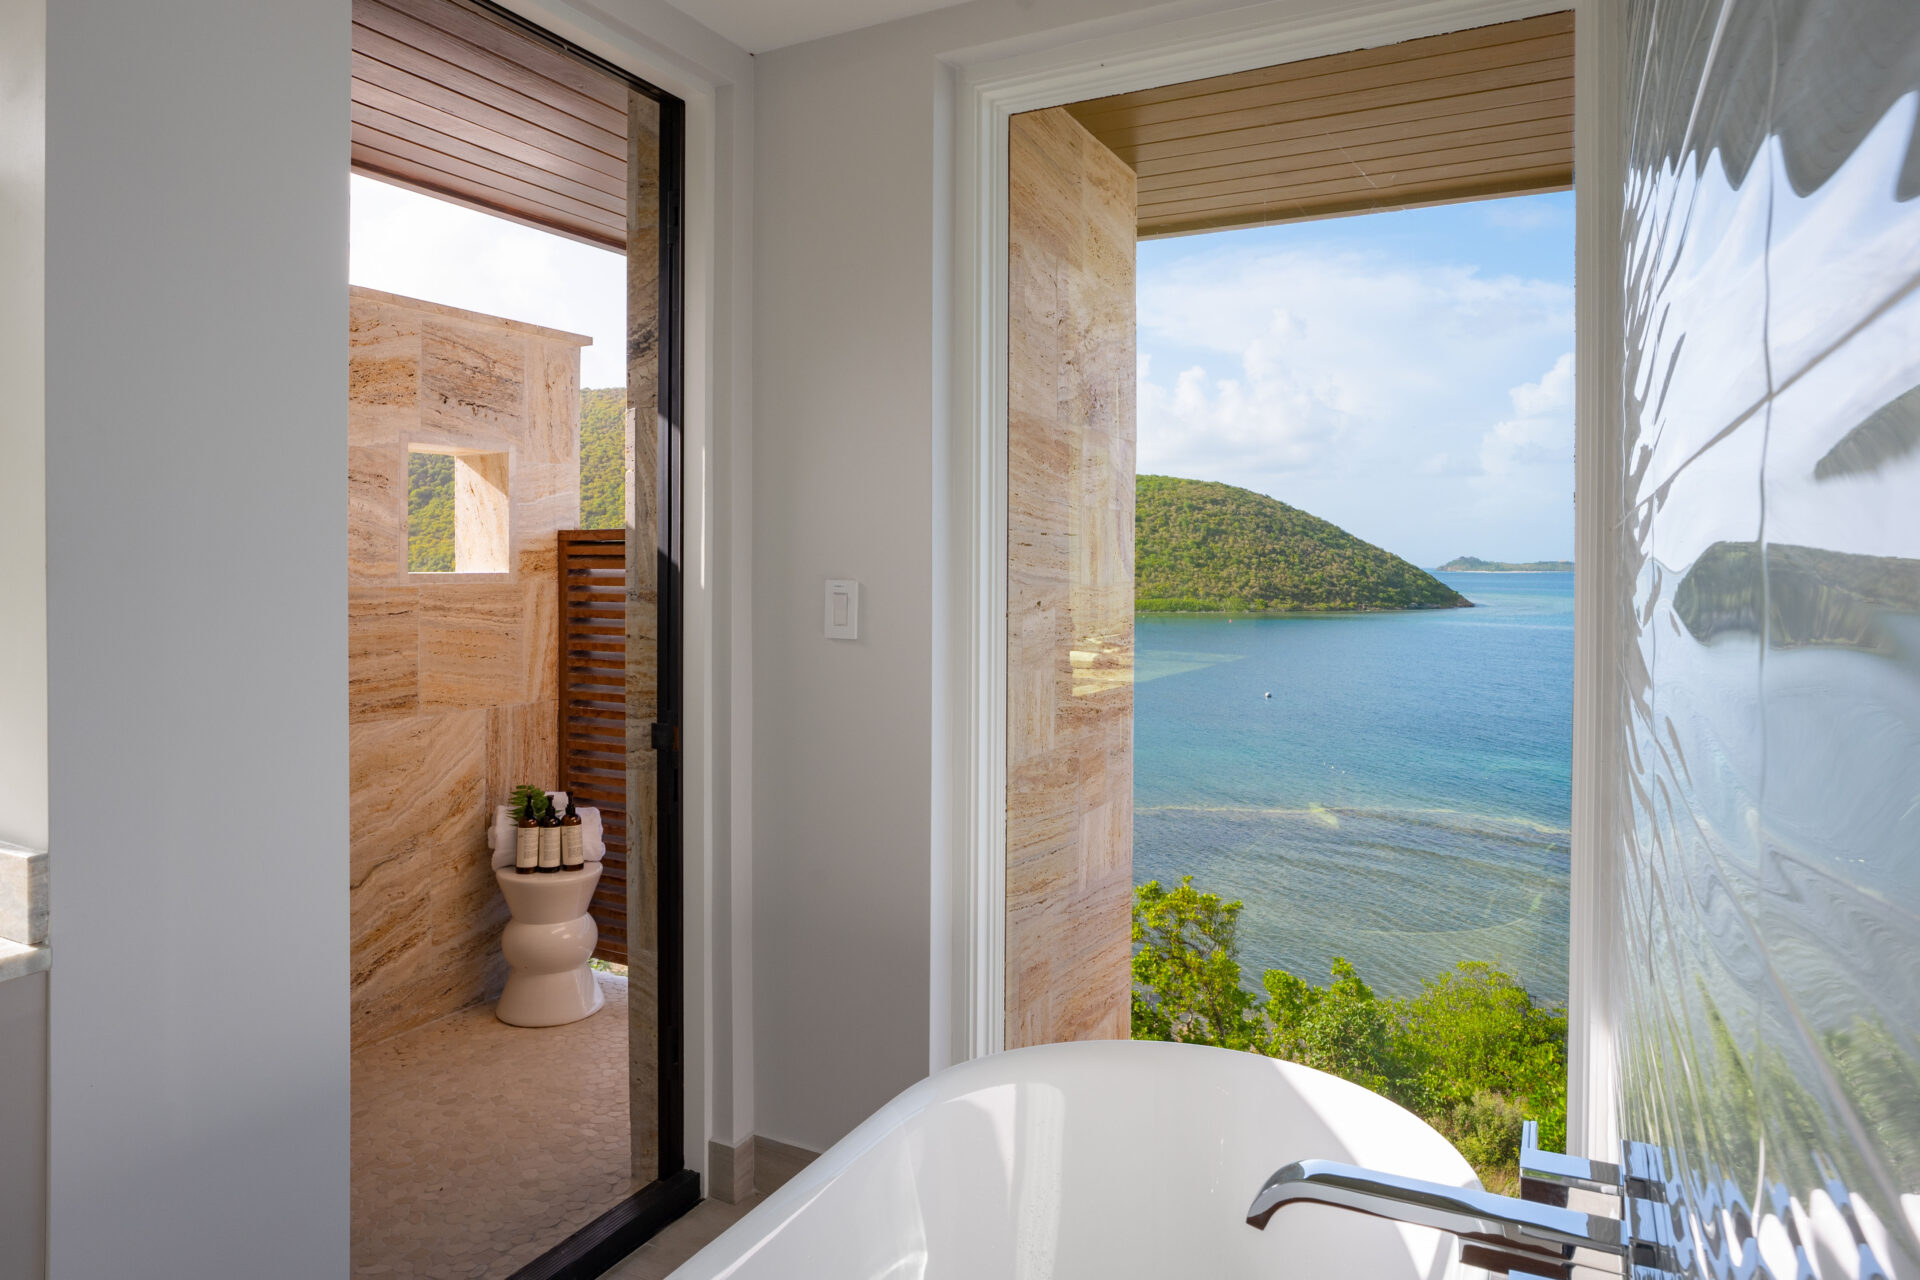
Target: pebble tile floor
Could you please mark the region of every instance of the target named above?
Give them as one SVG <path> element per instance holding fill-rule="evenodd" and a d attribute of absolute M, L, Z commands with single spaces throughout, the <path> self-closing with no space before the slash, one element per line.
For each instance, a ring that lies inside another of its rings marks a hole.
<path fill-rule="evenodd" d="M 632 1193 L 627 1085 L 627 979 L 597 973 L 607 1004 L 590 1018 L 555 1028 L 514 1028 L 497 1021 L 490 1004 L 471 1008 L 357 1051 L 352 1058 L 352 1269 L 355 1277 L 505 1278 Z"/>

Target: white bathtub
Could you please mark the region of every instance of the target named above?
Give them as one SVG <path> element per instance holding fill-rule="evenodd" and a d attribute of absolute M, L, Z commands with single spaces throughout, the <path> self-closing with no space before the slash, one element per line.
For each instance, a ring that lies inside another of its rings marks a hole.
<path fill-rule="evenodd" d="M 1245 1225 L 1246 1208 L 1268 1175 L 1291 1160 L 1329 1158 L 1459 1186 L 1478 1186 L 1466 1161 L 1426 1123 L 1376 1094 L 1314 1070 L 1239 1052 L 1153 1042 L 1088 1042 L 1007 1052 L 947 1070 L 903 1092 L 674 1273 L 677 1280 L 727 1276 L 740 1280 L 982 1280 L 1279 1279 L 1427 1280 L 1483 1273 L 1458 1267 L 1451 1237 L 1318 1205 L 1288 1205 L 1264 1232 Z"/>

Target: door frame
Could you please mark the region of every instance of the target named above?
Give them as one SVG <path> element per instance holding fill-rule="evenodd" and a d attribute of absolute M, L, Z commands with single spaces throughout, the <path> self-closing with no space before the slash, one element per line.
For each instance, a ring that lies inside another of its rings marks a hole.
<path fill-rule="evenodd" d="M 1049 47 L 947 58 L 937 103 L 936 210 L 946 272 L 936 283 L 935 546 L 936 659 L 929 1062 L 932 1070 L 998 1050 L 1004 1045 L 1006 870 L 1008 123 L 1020 112 L 1570 9 L 1576 13 L 1576 343 L 1576 563 L 1572 853 L 1569 958 L 1569 1147 L 1596 1155 L 1616 1144 L 1615 1039 L 1618 914 L 1615 886 L 1617 773 L 1609 765 L 1618 726 L 1618 607 L 1626 597 L 1617 542 L 1621 428 L 1619 295 L 1625 14 L 1618 0 L 1421 0 L 1362 4 L 1282 2 L 1165 23 L 1133 18 L 1099 32 L 1071 30 Z"/>
<path fill-rule="evenodd" d="M 742 585 L 751 581 L 752 511 L 751 263 L 752 59 L 711 32 L 671 12 L 641 29 L 577 0 L 494 0 L 528 20 L 675 96 L 684 104 L 681 207 L 682 617 L 682 911 L 682 1087 L 679 1122 L 685 1166 L 705 1178 L 713 1145 L 734 1146 L 754 1130 L 752 886 L 752 613 Z"/>

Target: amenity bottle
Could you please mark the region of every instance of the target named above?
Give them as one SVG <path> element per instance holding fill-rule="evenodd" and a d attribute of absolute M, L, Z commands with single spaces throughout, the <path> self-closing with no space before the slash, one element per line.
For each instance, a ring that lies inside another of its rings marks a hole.
<path fill-rule="evenodd" d="M 560 819 L 553 806 L 552 799 L 548 797 L 538 833 L 538 870 L 542 873 L 559 872 L 562 868 L 562 845 Z"/>
<path fill-rule="evenodd" d="M 517 874 L 532 874 L 538 870 L 539 856 L 539 826 L 533 803 L 529 800 L 523 804 L 515 833 L 515 869 Z"/>
<path fill-rule="evenodd" d="M 562 868 L 566 870 L 578 870 L 584 866 L 584 833 L 582 820 L 577 814 L 574 800 L 570 796 L 565 814 L 560 821 Z"/>

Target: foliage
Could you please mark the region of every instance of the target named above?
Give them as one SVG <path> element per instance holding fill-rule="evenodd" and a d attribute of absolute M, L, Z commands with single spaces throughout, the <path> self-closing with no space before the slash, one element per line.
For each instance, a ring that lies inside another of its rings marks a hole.
<path fill-rule="evenodd" d="M 625 388 L 585 389 L 581 394 L 580 447 L 581 529 L 619 528 L 625 524 Z"/>
<path fill-rule="evenodd" d="M 1423 983 L 1422 992 L 1402 1003 L 1400 1013 L 1407 1050 L 1408 1095 L 1423 1113 L 1449 1114 L 1488 1090 L 1503 1095 L 1540 1122 L 1542 1146 L 1557 1150 L 1565 1149 L 1566 1017 L 1563 1009 L 1538 1006 L 1513 976 L 1484 962 L 1468 961 Z"/>
<path fill-rule="evenodd" d="M 413 572 L 450 572 L 454 570 L 454 460 L 451 455 L 408 452 L 409 505 L 408 510 L 408 571 Z"/>
<path fill-rule="evenodd" d="M 1318 518 L 1266 496 L 1225 484 L 1142 474 L 1136 481 L 1135 597 L 1138 612 L 1263 612 L 1464 607 L 1468 601 L 1425 571 Z"/>
<path fill-rule="evenodd" d="M 1295 1061 L 1344 1078 L 1399 1100 L 1404 1090 L 1391 1004 L 1380 1000 L 1347 960 L 1336 956 L 1331 965 L 1332 983 L 1318 988 L 1282 969 L 1266 970 L 1261 980 L 1269 998 L 1263 1011 L 1270 1029 L 1261 1047 L 1268 1055 Z"/>
<path fill-rule="evenodd" d="M 1406 1106 L 1450 1137 L 1489 1188 L 1509 1189 L 1515 1184 L 1521 1120 L 1539 1121 L 1542 1146 L 1563 1150 L 1565 1138 L 1566 1020 L 1563 1009 L 1538 1006 L 1513 976 L 1487 963 L 1468 961 L 1424 983 L 1419 994 L 1403 999 L 1380 998 L 1345 958 L 1334 958 L 1328 985 L 1318 987 L 1282 969 L 1269 969 L 1261 976 L 1265 1002 L 1244 986 L 1237 951 L 1237 922 L 1244 905 L 1197 888 L 1187 876 L 1171 891 L 1151 880 L 1134 891 L 1132 1026 L 1133 1038 L 1171 1040 L 1249 1050 L 1302 1063 L 1361 1084 Z"/>
<path fill-rule="evenodd" d="M 1253 1047 L 1260 1030 L 1255 1014 L 1256 999 L 1240 986 L 1234 933 L 1241 903 L 1226 904 L 1216 895 L 1194 889 L 1191 877 L 1184 877 L 1179 887 L 1169 891 L 1152 881 L 1136 888 L 1132 935 L 1137 948 L 1133 958 L 1132 1026 L 1134 1038 L 1168 1040 L 1243 1049 Z"/>
<path fill-rule="evenodd" d="M 543 788 L 530 784 L 521 784 L 515 787 L 509 803 L 511 816 L 517 821 L 522 820 L 529 815 L 539 818 L 552 807 L 551 798 Z"/>
<path fill-rule="evenodd" d="M 1475 1169 L 1487 1189 L 1502 1194 L 1517 1193 L 1517 1155 L 1525 1112 L 1506 1096 L 1490 1090 L 1481 1090 L 1470 1099 L 1456 1104 L 1446 1111 L 1444 1122 L 1436 1124 Z"/>

